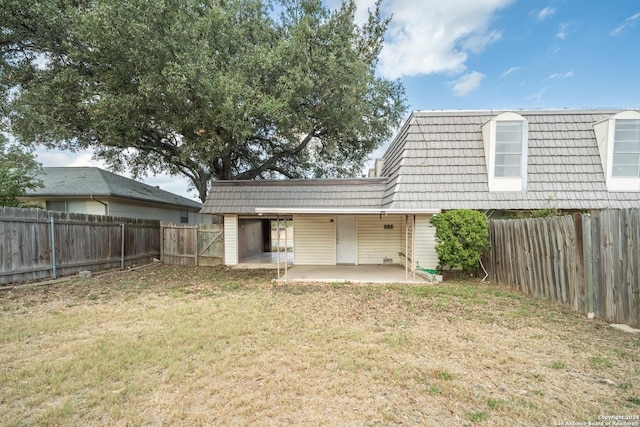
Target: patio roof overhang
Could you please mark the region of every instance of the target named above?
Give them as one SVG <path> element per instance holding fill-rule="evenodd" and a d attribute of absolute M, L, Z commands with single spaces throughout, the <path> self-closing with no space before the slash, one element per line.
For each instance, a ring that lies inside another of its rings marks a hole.
<path fill-rule="evenodd" d="M 441 212 L 441 209 L 393 209 L 371 208 L 255 208 L 255 212 L 259 215 L 265 214 L 270 215 L 315 214 L 340 214 L 363 215 L 371 214 L 380 215 L 400 215 L 437 214 Z"/>

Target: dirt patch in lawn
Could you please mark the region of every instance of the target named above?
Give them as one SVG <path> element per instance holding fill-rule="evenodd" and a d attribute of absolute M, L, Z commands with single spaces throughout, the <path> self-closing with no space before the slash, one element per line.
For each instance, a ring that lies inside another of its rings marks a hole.
<path fill-rule="evenodd" d="M 597 320 L 590 320 L 546 302 L 534 300 L 501 287 L 469 282 L 454 282 L 427 286 L 409 285 L 291 284 L 275 283 L 272 271 L 242 271 L 223 268 L 182 268 L 160 266 L 119 275 L 72 281 L 45 287 L 0 292 L 0 424 L 5 425 L 440 425 L 548 425 L 597 422 L 608 416 L 628 416 L 635 423 L 640 412 L 640 336 L 622 333 Z"/>

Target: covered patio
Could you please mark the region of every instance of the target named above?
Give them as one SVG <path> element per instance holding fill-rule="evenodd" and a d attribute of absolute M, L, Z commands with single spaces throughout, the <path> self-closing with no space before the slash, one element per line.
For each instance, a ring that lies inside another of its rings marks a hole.
<path fill-rule="evenodd" d="M 279 281 L 286 282 L 312 282 L 343 283 L 347 282 L 354 283 L 432 283 L 436 279 L 431 279 L 419 273 L 414 275 L 411 271 L 407 271 L 404 266 L 396 265 L 340 265 L 328 266 L 306 265 L 295 265 L 290 267 L 285 271 L 283 265 L 280 271 L 280 277 Z"/>

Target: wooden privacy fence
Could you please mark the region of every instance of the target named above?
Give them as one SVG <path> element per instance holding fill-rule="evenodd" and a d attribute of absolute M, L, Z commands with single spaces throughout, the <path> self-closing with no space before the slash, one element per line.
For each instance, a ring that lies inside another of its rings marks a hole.
<path fill-rule="evenodd" d="M 224 249 L 223 240 L 223 226 L 220 224 L 203 224 L 195 226 L 183 226 L 163 223 L 161 226 L 161 259 L 163 263 L 169 264 L 201 266 L 209 266 L 223 264 Z"/>
<path fill-rule="evenodd" d="M 590 213 L 551 218 L 507 220 L 492 220 L 488 223 L 491 243 L 490 262 L 492 280 L 509 286 L 539 298 L 547 298 L 583 313 L 593 313 L 598 317 L 612 323 L 624 323 L 640 328 L 640 209 L 594 211 Z"/>
<path fill-rule="evenodd" d="M 103 270 L 152 262 L 153 258 L 160 256 L 159 221 L 155 220 L 123 218 L 59 212 L 36 209 L 25 209 L 0 207 L 0 285 L 51 278 L 74 274 L 83 270 Z"/>

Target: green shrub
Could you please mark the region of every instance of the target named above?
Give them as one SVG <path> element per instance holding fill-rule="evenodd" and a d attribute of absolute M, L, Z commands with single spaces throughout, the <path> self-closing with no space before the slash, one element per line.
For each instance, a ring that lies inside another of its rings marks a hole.
<path fill-rule="evenodd" d="M 490 248 L 488 237 L 488 227 L 485 215 L 476 211 L 464 209 L 448 211 L 437 215 L 432 218 L 431 222 L 436 228 L 436 250 L 441 268 L 461 268 L 465 270 L 475 269 L 484 252 Z"/>

